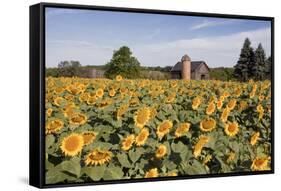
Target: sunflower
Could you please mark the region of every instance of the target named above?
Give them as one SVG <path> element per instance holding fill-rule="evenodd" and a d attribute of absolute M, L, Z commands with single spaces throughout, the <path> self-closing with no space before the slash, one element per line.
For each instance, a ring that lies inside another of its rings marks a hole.
<path fill-rule="evenodd" d="M 263 118 L 264 114 L 264 110 L 260 110 L 262 111 L 259 111 L 259 115 L 258 119 L 261 120 Z"/>
<path fill-rule="evenodd" d="M 80 93 L 79 100 L 80 102 L 84 102 L 88 100 L 89 96 L 89 93 L 82 93 L 81 95 Z"/>
<path fill-rule="evenodd" d="M 157 114 L 157 108 L 156 107 L 152 107 L 151 109 L 150 107 L 150 119 L 153 119 Z"/>
<path fill-rule="evenodd" d="M 118 75 L 115 77 L 116 81 L 122 81 L 123 79 L 124 78 L 120 75 Z"/>
<path fill-rule="evenodd" d="M 246 108 L 247 110 L 248 105 L 247 101 L 241 101 L 239 104 L 239 110 L 240 112 L 245 110 Z"/>
<path fill-rule="evenodd" d="M 212 155 L 209 154 L 204 158 L 203 163 L 204 165 L 208 165 L 206 164 L 209 163 L 212 159 Z"/>
<path fill-rule="evenodd" d="M 220 118 L 222 122 L 226 122 L 228 118 L 230 111 L 227 106 L 223 111 Z"/>
<path fill-rule="evenodd" d="M 79 84 L 72 84 L 74 85 L 70 85 L 66 88 L 67 90 L 67 92 L 68 90 L 71 94 L 76 95 L 82 92 L 84 90 L 82 89 L 78 86 L 77 85 Z"/>
<path fill-rule="evenodd" d="M 96 133 L 92 131 L 85 131 L 87 132 L 83 132 L 82 134 L 84 142 L 84 145 L 87 145 L 92 143 L 96 138 L 97 133 Z"/>
<path fill-rule="evenodd" d="M 228 155 L 226 161 L 228 164 L 232 162 L 235 158 L 235 156 L 236 156 L 234 152 L 232 152 L 228 153 Z"/>
<path fill-rule="evenodd" d="M 263 118 L 264 114 L 264 110 L 263 106 L 259 104 L 256 108 L 259 115 L 258 119 L 259 117 L 259 120 Z"/>
<path fill-rule="evenodd" d="M 221 99 L 222 103 L 225 99 L 225 97 L 221 95 L 219 98 L 220 101 Z"/>
<path fill-rule="evenodd" d="M 236 122 L 230 122 L 225 124 L 225 129 L 224 129 L 226 134 L 229 136 L 231 136 L 231 137 L 236 135 L 238 133 L 239 129 L 238 123 Z"/>
<path fill-rule="evenodd" d="M 102 88 L 98 88 L 100 89 L 97 89 L 96 93 L 96 97 L 100 98 L 103 97 L 104 93 L 104 90 Z"/>
<path fill-rule="evenodd" d="M 128 136 L 122 141 L 122 149 L 126 151 L 130 149 L 135 141 L 135 137 L 133 134 Z"/>
<path fill-rule="evenodd" d="M 264 110 L 262 105 L 259 104 L 256 108 L 257 111 L 260 112 Z"/>
<path fill-rule="evenodd" d="M 250 98 L 253 98 L 255 96 L 256 92 L 257 91 L 252 90 L 249 95 Z"/>
<path fill-rule="evenodd" d="M 204 132 L 209 132 L 213 130 L 214 128 L 215 130 L 216 125 L 216 121 L 214 119 L 210 118 L 207 118 L 203 120 L 200 122 L 200 129 Z"/>
<path fill-rule="evenodd" d="M 242 89 L 240 88 L 236 88 L 234 92 L 234 94 L 236 97 L 240 97 L 240 96 L 242 93 Z"/>
<path fill-rule="evenodd" d="M 112 156 L 112 152 L 111 152 L 107 150 L 95 149 L 87 155 L 85 160 L 85 164 L 88 165 L 101 165 L 105 163 L 110 161 Z"/>
<path fill-rule="evenodd" d="M 252 91 L 250 92 L 249 97 L 252 98 L 254 97 L 256 93 L 257 85 L 255 84 L 254 83 Z"/>
<path fill-rule="evenodd" d="M 199 97 L 197 97 L 193 99 L 192 102 L 192 108 L 193 110 L 197 110 L 199 106 L 201 103 L 201 98 Z"/>
<path fill-rule="evenodd" d="M 130 106 L 134 106 L 133 107 L 138 105 L 139 103 L 139 99 L 136 97 L 132 98 L 129 102 Z"/>
<path fill-rule="evenodd" d="M 74 95 L 73 95 L 68 94 L 64 96 L 65 100 L 69 101 L 73 101 L 74 99 Z"/>
<path fill-rule="evenodd" d="M 230 111 L 234 109 L 235 107 L 237 102 L 236 99 L 232 99 L 228 102 L 227 107 Z"/>
<path fill-rule="evenodd" d="M 81 152 L 82 149 L 84 144 L 83 136 L 79 134 L 73 133 L 63 139 L 61 144 L 60 148 L 65 155 L 68 156 L 74 156 Z"/>
<path fill-rule="evenodd" d="M 223 100 L 219 99 L 217 102 L 217 108 L 220 110 L 222 108 L 223 104 Z"/>
<path fill-rule="evenodd" d="M 171 82 L 170 84 L 172 88 L 173 88 L 177 87 L 178 83 L 177 85 L 178 81 L 174 81 L 176 80 L 172 81 Z"/>
<path fill-rule="evenodd" d="M 56 94 L 60 94 L 64 92 L 65 88 L 64 90 L 64 87 L 56 87 L 54 90 L 54 91 Z"/>
<path fill-rule="evenodd" d="M 88 99 L 86 101 L 88 105 L 94 105 L 96 103 L 97 99 L 97 97 L 95 96 L 92 96 L 88 97 Z"/>
<path fill-rule="evenodd" d="M 173 125 L 172 121 L 168 120 L 164 120 L 161 124 L 159 124 L 157 128 L 157 132 L 156 132 L 158 136 L 160 139 L 168 133 L 169 133 L 170 127 L 171 129 Z"/>
<path fill-rule="evenodd" d="M 50 117 L 52 115 L 53 109 L 52 108 L 48 108 L 46 111 L 47 116 Z"/>
<path fill-rule="evenodd" d="M 206 136 L 202 136 L 204 135 L 200 136 L 200 137 L 197 143 L 195 144 L 193 153 L 196 159 L 199 155 L 200 155 L 202 150 L 204 146 L 209 140 L 210 139 Z"/>
<path fill-rule="evenodd" d="M 260 136 L 260 133 L 258 132 L 256 132 L 251 136 L 250 143 L 253 147 L 257 142 Z"/>
<path fill-rule="evenodd" d="M 134 117 L 134 121 L 136 126 L 140 128 L 143 128 L 149 120 L 150 118 L 150 109 L 147 107 L 145 107 L 140 109 L 135 113 Z"/>
<path fill-rule="evenodd" d="M 181 123 L 177 129 L 176 128 L 175 135 L 177 138 L 180 137 L 185 133 L 189 131 L 190 127 L 190 123 Z"/>
<path fill-rule="evenodd" d="M 154 169 L 150 169 L 147 173 L 146 171 L 145 178 L 153 178 L 158 177 L 158 172 L 157 168 L 152 168 Z"/>
<path fill-rule="evenodd" d="M 176 95 L 175 92 L 174 94 L 168 95 L 165 99 L 165 103 L 173 103 L 175 99 Z"/>
<path fill-rule="evenodd" d="M 100 109 L 102 109 L 110 105 L 111 103 L 112 105 L 112 100 L 108 98 L 104 100 L 97 104 L 97 107 Z"/>
<path fill-rule="evenodd" d="M 117 110 L 116 114 L 117 120 L 120 120 L 122 117 L 127 111 L 129 107 L 126 103 L 125 105 L 121 105 Z"/>
<path fill-rule="evenodd" d="M 269 170 L 270 168 L 268 167 L 268 163 L 270 159 L 270 157 L 256 157 L 253 161 L 251 167 L 252 171 L 258 171 Z"/>
<path fill-rule="evenodd" d="M 209 115 L 210 115 L 215 111 L 216 107 L 213 101 L 212 102 L 211 101 L 206 109 L 206 114 Z"/>
<path fill-rule="evenodd" d="M 225 99 L 226 98 L 230 96 L 230 93 L 228 91 L 224 91 L 222 95 Z"/>
<path fill-rule="evenodd" d="M 121 90 L 119 90 L 122 95 L 123 95 L 127 94 L 129 90 L 127 88 L 123 87 L 121 88 L 119 89 Z"/>
<path fill-rule="evenodd" d="M 113 89 L 110 89 L 109 91 L 109 95 L 110 97 L 114 97 L 116 93 L 117 92 Z"/>
<path fill-rule="evenodd" d="M 87 121 L 87 116 L 83 114 L 79 113 L 77 113 L 73 114 L 70 118 L 70 124 L 75 125 L 82 125 L 86 123 Z"/>
<path fill-rule="evenodd" d="M 47 123 L 46 128 L 45 126 L 45 130 L 46 134 L 56 133 L 60 131 L 64 125 L 63 121 L 59 120 L 60 119 L 56 119 L 54 120 L 53 120 Z"/>
<path fill-rule="evenodd" d="M 167 176 L 171 177 L 178 176 L 178 173 L 174 171 L 170 172 L 169 173 L 168 171 Z"/>
<path fill-rule="evenodd" d="M 59 107 L 64 103 L 64 99 L 61 97 L 56 97 L 54 100 L 54 105 L 58 106 Z"/>
<path fill-rule="evenodd" d="M 167 152 L 167 147 L 166 146 L 162 144 L 163 145 L 160 145 L 156 151 L 155 155 L 157 158 L 161 158 L 165 156 Z"/>
<path fill-rule="evenodd" d="M 68 105 L 70 106 L 66 106 L 63 110 L 63 113 L 65 117 L 70 117 L 75 114 L 75 109 L 74 111 L 75 107 L 76 106 Z"/>
<path fill-rule="evenodd" d="M 259 101 L 263 101 L 265 98 L 265 96 L 263 95 L 261 95 L 258 97 Z"/>
<path fill-rule="evenodd" d="M 137 146 L 140 146 L 145 144 L 145 142 L 147 139 L 149 135 L 149 130 L 147 128 L 143 128 L 140 132 L 136 137 L 135 141 Z"/>

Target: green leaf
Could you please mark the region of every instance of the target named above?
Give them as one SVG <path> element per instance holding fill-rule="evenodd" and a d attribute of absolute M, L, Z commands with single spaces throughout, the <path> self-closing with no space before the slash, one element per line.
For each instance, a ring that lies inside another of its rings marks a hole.
<path fill-rule="evenodd" d="M 158 141 L 152 138 L 148 138 L 146 142 L 146 145 L 148 145 L 153 148 L 156 147 L 156 146 L 158 142 Z"/>
<path fill-rule="evenodd" d="M 84 173 L 89 176 L 92 180 L 97 181 L 99 181 L 104 175 L 105 169 L 105 165 L 100 165 L 102 166 L 87 167 L 83 168 L 82 172 L 83 170 L 83 174 Z"/>
<path fill-rule="evenodd" d="M 131 150 L 129 152 L 129 156 L 132 162 L 135 163 L 140 157 L 143 153 L 145 151 L 141 148 L 136 148 L 136 150 L 135 151 Z"/>
<path fill-rule="evenodd" d="M 216 137 L 215 136 L 211 136 L 209 141 L 204 145 L 204 147 L 213 149 L 214 150 L 215 150 L 216 142 Z"/>
<path fill-rule="evenodd" d="M 107 168 L 104 173 L 103 178 L 105 180 L 118 180 L 122 178 L 124 173 L 123 172 L 122 168 L 115 166 L 116 167 Z"/>
<path fill-rule="evenodd" d="M 50 169 L 46 172 L 46 184 L 53 184 L 62 182 L 66 180 L 75 181 L 76 178 L 70 176 L 62 172 L 62 170 L 61 165 L 58 165 Z"/>
<path fill-rule="evenodd" d="M 240 152 L 239 151 L 239 144 L 236 142 L 230 142 L 229 145 L 232 150 L 236 153 Z"/>
<path fill-rule="evenodd" d="M 163 166 L 167 167 L 167 169 L 171 170 L 169 171 L 176 169 L 177 167 L 177 165 L 175 163 L 168 159 L 167 159 L 163 161 Z"/>
<path fill-rule="evenodd" d="M 71 160 L 62 162 L 62 163 L 58 165 L 60 165 L 62 170 L 65 171 L 66 171 L 74 175 L 76 175 L 76 177 L 79 177 L 80 176 L 81 168 L 80 163 L 80 159 L 77 157 L 72 158 Z"/>
<path fill-rule="evenodd" d="M 54 166 L 54 164 L 53 164 L 46 159 L 45 162 L 45 168 L 48 170 L 53 168 Z"/>
<path fill-rule="evenodd" d="M 178 144 L 173 143 L 171 144 L 171 148 L 173 152 L 177 153 L 186 152 L 188 148 L 188 147 L 181 142 L 176 143 Z"/>
<path fill-rule="evenodd" d="M 122 167 L 131 168 L 132 166 L 129 161 L 128 158 L 127 154 L 123 153 L 121 154 L 117 154 L 118 161 L 119 161 L 122 166 Z"/>
<path fill-rule="evenodd" d="M 264 154 L 264 148 L 262 146 L 258 146 L 260 147 L 257 147 L 257 156 L 263 156 Z"/>
<path fill-rule="evenodd" d="M 207 172 L 205 168 L 199 161 L 195 160 L 194 160 L 192 164 L 193 165 L 187 165 L 185 169 L 184 168 L 185 173 L 187 173 L 189 175 L 206 174 Z"/>
<path fill-rule="evenodd" d="M 67 179 L 68 176 L 62 172 L 53 170 L 49 170 L 46 174 L 46 184 L 53 184 L 57 183 L 62 182 Z"/>
<path fill-rule="evenodd" d="M 46 149 L 47 149 L 53 145 L 55 141 L 55 137 L 52 135 L 47 135 L 45 139 Z"/>
<path fill-rule="evenodd" d="M 98 148 L 107 150 L 111 149 L 113 145 L 109 143 L 103 142 L 97 142 L 93 144 L 94 149 L 95 148 Z"/>
<path fill-rule="evenodd" d="M 187 150 L 185 151 L 180 153 L 180 158 L 181 156 L 182 161 L 189 161 L 189 160 L 193 155 L 191 150 Z"/>

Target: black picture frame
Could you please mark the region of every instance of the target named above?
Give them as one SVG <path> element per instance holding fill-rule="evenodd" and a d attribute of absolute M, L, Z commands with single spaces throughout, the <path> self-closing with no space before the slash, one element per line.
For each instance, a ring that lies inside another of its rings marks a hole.
<path fill-rule="evenodd" d="M 126 183 L 154 181 L 173 180 L 186 179 L 201 178 L 222 177 L 247 175 L 270 174 L 274 173 L 274 91 L 274 17 L 269 17 L 242 15 L 219 14 L 211 13 L 187 12 L 181 11 L 161 10 L 129 8 L 82 5 L 67 4 L 47 3 L 40 3 L 35 5 L 30 6 L 30 69 L 30 100 L 29 98 L 30 106 L 29 149 L 29 184 L 39 188 L 47 188 L 73 186 L 96 185 L 103 184 Z M 94 10 L 141 13 L 148 13 L 169 15 L 198 16 L 222 18 L 239 19 L 262 20 L 271 22 L 271 41 L 272 73 L 271 80 L 272 86 L 271 90 L 272 100 L 271 126 L 272 130 L 271 137 L 272 142 L 271 161 L 271 170 L 254 172 L 243 172 L 203 175 L 195 175 L 171 177 L 152 178 L 144 179 L 116 180 L 96 182 L 59 184 L 49 185 L 45 184 L 45 115 L 45 35 L 45 8 L 49 7 L 56 8 L 64 8 Z"/>

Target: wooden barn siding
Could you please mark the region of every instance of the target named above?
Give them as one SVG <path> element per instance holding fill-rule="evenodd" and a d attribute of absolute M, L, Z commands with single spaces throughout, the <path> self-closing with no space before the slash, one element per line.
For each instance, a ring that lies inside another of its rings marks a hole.
<path fill-rule="evenodd" d="M 201 75 L 205 75 L 205 79 L 209 79 L 209 71 L 205 64 L 203 64 L 196 70 L 195 70 L 194 74 L 194 78 L 192 79 L 199 80 L 201 79 Z"/>

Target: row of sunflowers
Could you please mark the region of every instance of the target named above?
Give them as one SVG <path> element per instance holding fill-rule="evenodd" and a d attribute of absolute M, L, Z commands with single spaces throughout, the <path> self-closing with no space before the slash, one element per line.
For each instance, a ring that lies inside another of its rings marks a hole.
<path fill-rule="evenodd" d="M 239 172 L 260 171 L 271 170 L 271 85 L 270 81 L 240 83 L 236 82 L 168 80 L 163 81 L 145 80 L 127 80 L 117 75 L 115 80 L 101 79 L 71 78 L 59 78 L 47 77 L 46 82 L 46 97 L 45 155 L 46 184 L 85 182 L 128 179 L 146 178 Z"/>

